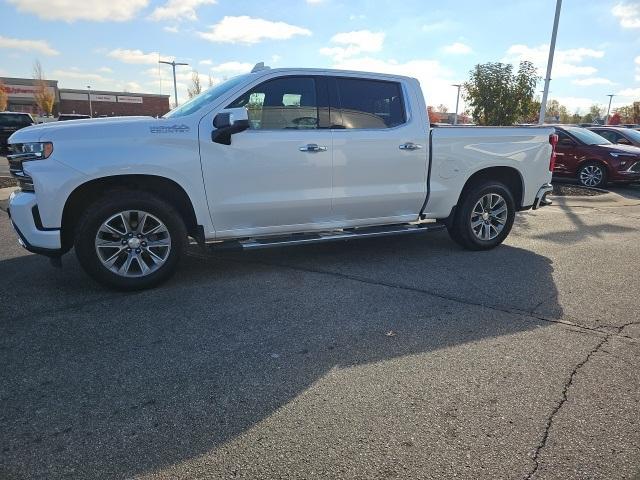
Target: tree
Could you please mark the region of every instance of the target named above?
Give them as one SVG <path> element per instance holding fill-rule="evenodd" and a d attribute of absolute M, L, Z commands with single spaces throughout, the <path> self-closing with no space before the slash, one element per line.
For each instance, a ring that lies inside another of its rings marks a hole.
<path fill-rule="evenodd" d="M 8 95 L 6 91 L 6 88 L 3 82 L 0 79 L 0 111 L 6 111 L 8 106 Z"/>
<path fill-rule="evenodd" d="M 480 125 L 512 125 L 516 120 L 532 117 L 535 113 L 535 88 L 539 78 L 532 63 L 527 61 L 523 61 L 519 63 L 518 71 L 514 74 L 512 65 L 496 62 L 476 65 L 470 73 L 470 79 L 464 83 L 464 97 L 471 110 L 474 121 Z"/>
<path fill-rule="evenodd" d="M 42 66 L 38 60 L 36 60 L 33 69 L 33 77 L 36 82 L 35 100 L 41 112 L 49 116 L 52 114 L 55 98 L 54 94 L 50 89 L 45 79 L 45 75 Z"/>
<path fill-rule="evenodd" d="M 187 90 L 189 99 L 198 95 L 202 92 L 202 88 L 198 72 L 194 70 L 192 73 L 191 84 Z"/>
<path fill-rule="evenodd" d="M 439 113 L 443 113 L 443 114 L 448 112 L 448 108 L 446 105 L 442 104 L 441 104 L 437 106 L 437 110 Z"/>
<path fill-rule="evenodd" d="M 601 106 L 595 104 L 590 107 L 589 111 L 582 119 L 582 123 L 596 123 L 601 119 L 605 109 Z"/>
<path fill-rule="evenodd" d="M 621 117 L 619 113 L 618 112 L 614 112 L 613 115 L 611 115 L 608 121 L 608 124 L 611 125 L 620 125 L 621 121 Z"/>
<path fill-rule="evenodd" d="M 630 123 L 634 123 L 634 112 L 633 105 L 628 105 L 626 106 L 620 107 L 615 110 L 614 109 L 614 113 L 618 113 L 620 116 L 621 123 L 626 124 Z"/>
<path fill-rule="evenodd" d="M 208 86 L 209 88 L 213 87 L 214 84 L 213 79 L 210 74 L 209 76 L 208 74 Z"/>
<path fill-rule="evenodd" d="M 546 114 L 546 120 L 556 121 L 564 124 L 568 123 L 572 123 L 572 116 L 568 112 L 568 110 L 566 106 L 560 104 L 558 100 L 552 99 L 547 103 Z"/>

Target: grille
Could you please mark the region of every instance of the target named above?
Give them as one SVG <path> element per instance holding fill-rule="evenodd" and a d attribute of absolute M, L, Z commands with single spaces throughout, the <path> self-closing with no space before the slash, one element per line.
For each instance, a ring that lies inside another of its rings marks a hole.
<path fill-rule="evenodd" d="M 638 161 L 629 168 L 629 171 L 633 172 L 640 173 L 640 161 Z"/>
<path fill-rule="evenodd" d="M 13 144 L 9 146 L 10 153 L 7 157 L 10 174 L 17 179 L 19 187 L 24 191 L 34 191 L 33 181 L 31 177 L 24 172 L 23 167 L 23 161 L 34 160 L 39 158 L 39 154 L 31 153 L 22 153 L 22 144 Z"/>

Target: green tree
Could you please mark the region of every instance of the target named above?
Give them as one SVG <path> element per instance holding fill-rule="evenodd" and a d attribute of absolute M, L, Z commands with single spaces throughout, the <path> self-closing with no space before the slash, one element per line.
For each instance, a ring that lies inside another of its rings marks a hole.
<path fill-rule="evenodd" d="M 572 116 L 568 112 L 568 110 L 566 106 L 560 104 L 559 100 L 552 99 L 547 103 L 546 114 L 546 120 L 548 121 L 559 122 L 564 124 L 568 123 L 572 123 Z"/>
<path fill-rule="evenodd" d="M 620 107 L 615 110 L 614 109 L 614 113 L 618 113 L 620 115 L 621 123 L 634 123 L 634 110 L 633 105 L 628 105 L 626 106 Z"/>
<path fill-rule="evenodd" d="M 464 98 L 471 110 L 472 116 L 475 122 L 480 125 L 511 125 L 517 120 L 530 117 L 535 114 L 535 103 L 534 96 L 535 88 L 539 78 L 532 63 L 524 60 L 519 66 L 518 71 L 514 73 L 512 65 L 496 62 L 479 64 L 471 71 L 469 80 L 464 83 Z"/>
<path fill-rule="evenodd" d="M 6 91 L 4 83 L 0 80 L 0 112 L 6 110 L 8 105 L 8 95 Z"/>

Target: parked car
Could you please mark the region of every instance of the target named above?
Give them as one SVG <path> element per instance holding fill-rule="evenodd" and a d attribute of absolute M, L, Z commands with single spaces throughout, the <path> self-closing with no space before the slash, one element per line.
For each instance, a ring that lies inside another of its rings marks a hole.
<path fill-rule="evenodd" d="M 70 120 L 87 119 L 91 117 L 89 115 L 81 114 L 60 114 L 57 119 L 59 121 L 66 121 Z"/>
<path fill-rule="evenodd" d="M 640 148 L 627 145 L 613 144 L 607 139 L 592 131 L 581 127 L 561 126 L 555 126 L 558 137 L 558 143 L 556 149 L 557 160 L 554 171 L 554 176 L 576 178 L 581 185 L 592 187 L 604 187 L 609 182 L 635 182 L 640 181 Z"/>
<path fill-rule="evenodd" d="M 0 112 L 0 153 L 4 153 L 7 152 L 8 146 L 8 138 L 16 131 L 27 126 L 34 125 L 36 122 L 30 114 L 18 112 Z"/>
<path fill-rule="evenodd" d="M 636 147 L 640 147 L 640 131 L 635 130 L 630 128 L 609 126 L 602 126 L 600 127 L 592 127 L 588 129 L 609 140 L 612 144 L 627 145 L 631 145 Z"/>
<path fill-rule="evenodd" d="M 58 258 L 73 247 L 82 267 L 99 282 L 120 289 L 139 289 L 158 284 L 174 272 L 189 235 L 201 244 L 211 243 L 217 248 L 232 246 L 248 249 L 426 232 L 446 228 L 457 243 L 473 251 L 497 247 L 511 231 L 516 211 L 544 206 L 550 187 L 555 136 L 551 127 L 495 128 L 459 127 L 429 129 L 427 110 L 418 80 L 402 76 L 321 69 L 266 69 L 258 64 L 253 71 L 215 86 L 158 119 L 148 117 L 110 118 L 50 124 L 21 130 L 9 139 L 18 153 L 9 157 L 11 170 L 21 184 L 21 191 L 12 195 L 8 211 L 22 244 L 29 250 Z"/>

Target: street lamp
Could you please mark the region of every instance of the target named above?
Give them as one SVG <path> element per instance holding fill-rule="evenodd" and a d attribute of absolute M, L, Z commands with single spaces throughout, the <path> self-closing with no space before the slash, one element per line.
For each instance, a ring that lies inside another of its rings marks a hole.
<path fill-rule="evenodd" d="M 457 95 L 455 111 L 453 125 L 457 125 L 458 119 L 458 110 L 459 106 L 460 90 L 462 85 L 460 84 L 454 84 L 451 86 L 457 87 Z"/>
<path fill-rule="evenodd" d="M 89 110 L 89 115 L 91 119 L 93 115 L 92 111 L 92 107 L 91 90 L 91 86 L 89 85 L 87 86 L 88 92 Z"/>
<path fill-rule="evenodd" d="M 610 108 L 611 108 L 612 98 L 616 95 L 612 94 L 608 94 L 609 100 L 606 118 L 604 123 L 606 126 L 609 122 Z"/>
<path fill-rule="evenodd" d="M 178 103 L 177 94 L 176 73 L 176 66 L 186 66 L 190 64 L 186 63 L 176 63 L 175 60 L 170 62 L 166 61 L 159 61 L 159 63 L 164 64 L 170 65 L 172 66 L 173 74 L 174 92 L 175 106 L 177 107 Z"/>
<path fill-rule="evenodd" d="M 554 21 L 551 40 L 547 67 L 542 100 L 539 115 L 539 119 L 538 123 L 541 125 L 544 124 L 546 109 L 546 104 L 548 95 L 549 85 L 551 78 L 551 74 L 554 55 L 559 20 L 562 2 L 562 0 L 557 0 Z"/>

